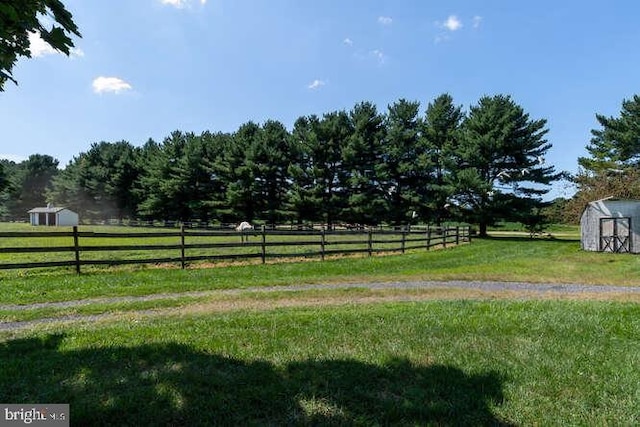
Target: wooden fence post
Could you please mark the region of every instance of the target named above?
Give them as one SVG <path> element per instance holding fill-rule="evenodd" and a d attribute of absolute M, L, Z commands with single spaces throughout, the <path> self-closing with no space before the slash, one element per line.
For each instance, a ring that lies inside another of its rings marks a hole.
<path fill-rule="evenodd" d="M 404 254 L 405 252 L 405 248 L 406 232 L 406 228 L 404 227 L 402 227 L 402 231 L 401 233 L 402 237 L 401 242 L 401 253 Z"/>
<path fill-rule="evenodd" d="M 183 223 L 180 228 L 181 248 L 181 269 L 185 269 L 186 265 L 185 254 L 185 227 Z"/>
<path fill-rule="evenodd" d="M 266 264 L 266 232 L 265 225 L 262 225 L 261 230 L 262 235 L 261 250 L 261 256 L 262 264 Z"/>
<path fill-rule="evenodd" d="M 459 245 L 460 228 L 459 226 L 456 226 L 456 231 L 455 242 L 456 246 Z"/>
<path fill-rule="evenodd" d="M 431 228 L 429 223 L 427 226 L 426 236 L 427 240 L 427 246 L 426 248 L 428 252 L 430 250 L 431 242 Z"/>
<path fill-rule="evenodd" d="M 324 261 L 325 257 L 325 248 L 326 240 L 325 229 L 326 228 L 322 227 L 321 232 L 321 260 Z"/>
<path fill-rule="evenodd" d="M 443 226 L 441 227 L 442 235 L 442 244 L 443 248 L 446 248 L 447 239 L 448 231 L 448 227 Z"/>
<path fill-rule="evenodd" d="M 372 243 L 373 245 L 372 238 L 372 230 L 373 229 L 369 228 L 368 233 L 368 256 L 371 257 L 372 255 Z"/>
<path fill-rule="evenodd" d="M 78 228 L 77 226 L 73 226 L 73 236 L 74 244 L 75 260 L 75 264 L 76 274 L 80 274 L 81 271 L 80 266 L 79 240 L 78 232 Z"/>

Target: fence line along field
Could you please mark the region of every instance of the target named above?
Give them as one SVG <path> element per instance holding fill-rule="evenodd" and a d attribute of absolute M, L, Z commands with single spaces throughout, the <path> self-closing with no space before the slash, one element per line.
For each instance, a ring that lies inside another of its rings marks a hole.
<path fill-rule="evenodd" d="M 18 231 L 0 231 L 0 269 L 17 269 L 50 267 L 74 267 L 79 274 L 82 266 L 111 266 L 131 264 L 177 264 L 184 268 L 190 263 L 204 261 L 238 260 L 257 259 L 264 263 L 271 258 L 321 258 L 338 255 L 357 254 L 371 256 L 378 253 L 397 252 L 447 246 L 470 241 L 469 227 L 427 227 L 423 228 L 348 230 L 329 230 L 323 229 L 303 230 L 259 229 L 240 232 L 228 230 L 167 229 L 163 230 L 119 227 L 92 227 L 87 231 L 74 226 L 64 230 L 41 229 Z"/>

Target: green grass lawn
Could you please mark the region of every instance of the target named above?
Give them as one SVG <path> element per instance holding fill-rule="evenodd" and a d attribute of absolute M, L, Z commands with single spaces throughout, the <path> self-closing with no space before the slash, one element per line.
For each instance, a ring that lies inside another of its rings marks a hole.
<path fill-rule="evenodd" d="M 433 301 L 316 308 L 295 308 L 253 312 L 244 311 L 221 314 L 188 314 L 157 318 L 139 318 L 66 327 L 54 326 L 0 342 L 0 402 L 70 402 L 72 425 L 431 425 L 637 425 L 640 396 L 640 308 L 637 304 L 537 301 Z"/>
<path fill-rule="evenodd" d="M 184 270 L 151 268 L 102 270 L 76 275 L 70 270 L 44 271 L 34 270 L 5 271 L 0 274 L 3 304 L 16 304 L 49 301 L 59 301 L 107 296 L 144 295 L 165 292 L 175 292 L 238 288 L 306 283 L 407 280 L 480 280 L 631 285 L 640 285 L 640 258 L 634 255 L 581 252 L 578 241 L 522 238 L 480 238 L 459 247 L 433 251 L 415 250 L 403 255 L 345 258 L 320 261 L 285 263 L 262 265 L 236 265 L 212 268 L 197 268 Z"/>

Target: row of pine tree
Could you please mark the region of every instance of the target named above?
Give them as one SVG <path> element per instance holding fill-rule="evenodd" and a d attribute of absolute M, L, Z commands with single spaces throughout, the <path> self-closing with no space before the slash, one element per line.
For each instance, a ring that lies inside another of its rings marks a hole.
<path fill-rule="evenodd" d="M 21 217 L 29 209 L 47 202 L 77 210 L 83 219 L 119 218 L 160 219 L 186 221 L 196 219 L 226 223 L 244 220 L 269 223 L 306 222 L 403 225 L 411 221 L 438 223 L 447 220 L 460 220 L 479 225 L 482 234 L 491 223 L 500 220 L 511 220 L 529 223 L 538 219 L 542 195 L 548 191 L 548 185 L 561 176 L 543 158 L 551 146 L 545 138 L 547 132 L 545 119 L 533 120 L 509 95 L 484 96 L 466 112 L 446 93 L 431 101 L 422 112 L 420 103 L 400 99 L 381 112 L 370 102 L 357 103 L 351 110 L 299 117 L 290 131 L 279 121 L 269 120 L 260 125 L 252 122 L 245 123 L 232 133 L 206 132 L 199 134 L 176 131 L 159 143 L 151 140 L 137 147 L 125 141 L 93 143 L 88 151 L 79 154 L 60 171 L 57 160 L 48 155 L 34 155 L 20 164 L 4 161 L 0 181 L 4 189 L 2 201 L 5 217 Z"/>

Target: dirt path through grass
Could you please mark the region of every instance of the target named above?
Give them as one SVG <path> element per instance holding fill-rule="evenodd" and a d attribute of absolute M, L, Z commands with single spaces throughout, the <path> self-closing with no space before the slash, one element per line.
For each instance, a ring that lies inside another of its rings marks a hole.
<path fill-rule="evenodd" d="M 439 299 L 572 299 L 590 300 L 640 301 L 640 287 L 509 282 L 463 281 L 411 281 L 407 282 L 385 282 L 293 285 L 157 294 L 142 296 L 129 296 L 19 305 L 0 305 L 0 311 L 11 312 L 22 312 L 30 310 L 55 309 L 63 310 L 97 305 L 177 300 L 187 298 L 197 299 L 192 302 L 175 307 L 165 307 L 114 312 L 110 310 L 97 314 L 66 314 L 23 321 L 0 321 L 0 331 L 16 331 L 44 324 L 76 322 L 92 322 L 100 320 L 134 319 L 142 317 L 185 315 L 189 314 L 223 312 L 238 310 L 266 310 L 287 307 L 302 307 L 374 303 L 398 301 L 417 301 Z"/>
<path fill-rule="evenodd" d="M 147 301 L 187 297 L 203 297 L 215 295 L 236 295 L 246 293 L 288 292 L 317 290 L 358 289 L 383 290 L 387 289 L 402 290 L 438 289 L 442 288 L 488 291 L 492 292 L 505 291 L 531 293 L 552 296 L 596 294 L 613 295 L 621 294 L 626 295 L 640 294 L 640 287 L 572 284 L 551 284 L 516 282 L 457 281 L 409 281 L 404 282 L 339 283 L 335 284 L 312 284 L 258 287 L 202 291 L 175 293 L 166 293 L 141 296 L 129 296 L 102 298 L 97 298 L 58 302 L 50 302 L 21 305 L 0 305 L 0 310 L 23 310 L 43 308 L 60 308 L 80 306 L 94 304 L 102 304 L 124 302 Z"/>

